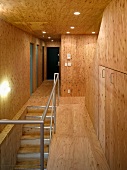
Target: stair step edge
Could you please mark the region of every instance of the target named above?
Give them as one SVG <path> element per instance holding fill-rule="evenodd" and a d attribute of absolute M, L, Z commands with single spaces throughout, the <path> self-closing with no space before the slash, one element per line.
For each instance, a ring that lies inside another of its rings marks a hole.
<path fill-rule="evenodd" d="M 17 161 L 21 160 L 34 159 L 40 159 L 40 153 L 32 153 L 26 154 L 28 153 L 24 154 L 25 153 L 21 154 L 17 154 Z M 49 153 L 44 153 L 44 158 L 47 159 L 48 159 Z"/>
<path fill-rule="evenodd" d="M 21 140 L 26 140 L 24 139 L 28 140 L 35 139 L 40 139 L 40 134 L 36 135 L 35 134 L 31 135 L 29 135 L 25 134 L 27 135 L 23 134 L 21 138 Z M 44 139 L 49 139 L 50 138 L 50 134 L 45 134 L 44 137 Z"/>
<path fill-rule="evenodd" d="M 26 125 L 22 127 L 25 128 L 31 128 L 40 129 L 40 127 L 38 126 L 29 126 Z M 50 126 L 44 126 L 44 129 L 50 129 Z M 52 128 L 53 128 L 53 127 L 52 126 Z"/>

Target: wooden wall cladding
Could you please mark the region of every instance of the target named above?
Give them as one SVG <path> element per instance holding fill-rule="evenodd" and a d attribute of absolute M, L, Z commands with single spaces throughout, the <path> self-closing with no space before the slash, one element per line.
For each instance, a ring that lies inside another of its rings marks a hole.
<path fill-rule="evenodd" d="M 11 135 L 8 135 L 8 138 L 7 136 L 2 144 L 0 144 L 1 151 L 0 155 L 1 165 L 0 163 L 1 170 L 13 170 L 14 168 L 14 166 L 16 162 L 16 157 L 18 150 L 20 146 L 20 140 L 22 133 L 22 126 L 20 125 L 16 125 L 14 129 L 13 127 L 13 132 L 12 130 Z M 8 128 L 10 128 L 9 125 Z"/>
<path fill-rule="evenodd" d="M 1 170 L 13 170 L 16 162 L 17 152 L 20 146 L 21 142 L 20 140 L 22 135 L 22 125 L 7 125 L 0 134 L 0 164 Z M 14 120 L 18 120 L 19 119 L 23 120 L 24 119 L 27 112 L 26 105 L 24 105 L 20 111 L 14 116 Z"/>
<path fill-rule="evenodd" d="M 127 164 L 125 159 L 127 159 L 126 155 L 127 151 L 127 130 L 126 126 L 127 120 L 127 106 L 126 102 L 127 100 L 126 85 L 126 81 L 127 65 L 127 52 L 126 48 L 127 44 L 127 36 L 126 32 L 127 22 L 126 18 L 127 12 L 127 2 L 124 0 L 113 0 L 108 6 L 105 10 L 103 16 L 99 34 L 97 42 L 97 49 L 96 56 L 94 59 L 92 71 L 92 77 L 88 76 L 88 80 L 87 91 L 91 85 L 95 87 L 94 93 L 86 93 L 86 105 L 95 127 L 99 123 L 105 123 L 105 127 L 101 128 L 101 139 L 100 139 L 102 146 L 105 150 L 106 157 L 110 166 L 111 170 L 127 170 Z M 99 77 L 99 65 L 103 66 L 110 68 L 107 72 L 108 76 L 112 73 L 112 69 L 119 71 L 116 75 L 115 80 L 115 85 L 110 84 L 110 79 L 106 80 L 106 111 L 105 115 L 101 115 L 98 122 L 98 115 L 94 116 L 98 108 L 92 106 L 94 102 L 100 110 L 100 105 L 98 105 L 98 82 L 100 89 L 101 83 Z M 91 103 L 89 102 L 92 98 Z M 105 141 L 105 146 L 104 144 Z"/>
<path fill-rule="evenodd" d="M 0 20 L 0 82 L 1 84 L 4 80 L 8 80 L 11 88 L 11 91 L 8 96 L 4 98 L 0 97 L 0 119 L 12 119 L 14 116 L 23 105 L 28 99 L 30 96 L 30 43 L 39 44 L 41 45 L 41 41 L 30 35 L 22 31 L 7 23 L 2 20 Z M 36 82 L 36 69 L 35 65 L 36 65 L 35 55 L 34 53 L 33 60 L 33 72 L 34 82 Z M 39 54 L 39 60 L 41 60 L 42 54 L 41 56 L 41 51 Z M 1 125 L 0 129 L 1 131 L 4 127 L 5 126 Z M 42 66 L 40 64 L 39 66 L 39 70 L 40 72 Z M 41 84 L 41 80 L 39 78 L 39 85 Z M 35 83 L 34 85 L 34 91 L 36 88 Z"/>
<path fill-rule="evenodd" d="M 86 88 L 85 99 L 86 106 L 89 113 L 90 117 L 92 121 L 97 134 L 98 134 L 98 101 L 97 103 L 98 99 L 98 58 L 96 57 L 97 47 L 96 45 L 94 46 L 95 50 L 95 54 L 91 57 L 87 57 L 85 69 L 85 76 L 86 80 L 85 87 Z"/>
<path fill-rule="evenodd" d="M 105 80 L 106 82 L 105 77 L 105 67 L 101 66 L 99 66 L 99 109 L 98 118 L 99 116 L 98 124 L 99 128 L 98 126 L 98 134 L 100 142 L 104 152 L 105 152 L 105 114 L 106 116 L 105 111 L 105 97 L 106 99 L 105 94 L 105 83 L 106 85 Z"/>
<path fill-rule="evenodd" d="M 99 87 L 99 91 L 101 95 L 99 98 L 100 98 L 99 103 L 99 139 L 106 156 L 108 162 L 111 170 L 126 170 L 127 168 L 127 161 L 126 163 L 127 157 L 127 130 L 126 126 L 127 120 L 127 89 L 126 91 L 127 83 L 127 74 L 122 73 L 108 68 L 101 67 L 102 69 L 100 69 L 99 75 L 100 75 L 104 74 L 100 71 L 105 68 L 105 77 L 98 79 L 100 80 Z"/>
<path fill-rule="evenodd" d="M 104 12 L 104 13 L 101 26 L 100 31 L 98 38 L 98 52 L 100 62 L 99 63 L 100 65 L 104 65 L 111 68 L 127 73 L 127 52 L 126 48 L 127 44 L 127 32 L 126 34 L 127 27 L 127 23 L 126 19 L 127 13 L 127 2 L 124 0 L 113 0 L 109 5 Z"/>
<path fill-rule="evenodd" d="M 88 67 L 89 67 L 89 63 L 87 63 L 87 60 L 92 61 L 92 59 L 95 54 L 96 41 L 97 37 L 95 34 L 95 36 L 81 35 L 62 35 L 61 40 L 61 95 L 64 96 L 84 96 L 86 88 L 85 90 L 86 77 L 85 73 Z M 71 62 L 72 66 L 70 67 L 65 67 L 65 63 L 69 63 L 67 62 Z M 71 58 L 69 61 L 67 58 L 67 54 L 71 54 Z M 68 89 L 72 90 L 70 94 L 68 94 Z"/>

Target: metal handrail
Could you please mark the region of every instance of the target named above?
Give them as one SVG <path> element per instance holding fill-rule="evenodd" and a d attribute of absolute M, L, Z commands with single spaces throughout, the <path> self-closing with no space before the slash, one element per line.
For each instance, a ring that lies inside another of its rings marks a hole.
<path fill-rule="evenodd" d="M 54 134 L 56 131 L 56 85 L 58 81 L 58 106 L 59 104 L 59 73 L 54 73 L 54 83 L 50 96 L 48 101 L 46 105 L 46 107 L 42 115 L 42 120 L 45 121 L 46 115 L 51 101 L 53 98 L 53 103 L 52 108 L 54 112 Z M 50 135 L 52 130 L 51 126 L 50 125 Z M 52 114 L 51 117 L 52 119 Z"/>
<path fill-rule="evenodd" d="M 0 124 L 40 124 L 40 166 L 41 170 L 44 170 L 44 121 L 42 120 L 34 121 L 36 120 L 0 120 Z"/>
<path fill-rule="evenodd" d="M 52 125 L 53 111 L 54 113 L 54 134 L 56 131 L 56 85 L 58 81 L 58 106 L 59 104 L 59 98 L 60 94 L 59 83 L 59 73 L 54 73 L 54 83 L 49 99 L 47 103 L 44 111 L 42 115 L 42 120 L 37 120 L 39 121 L 33 120 L 3 120 L 5 119 L 1 120 L 0 119 L 0 124 L 40 124 L 40 166 L 41 170 L 44 170 L 44 123 L 47 112 L 49 107 L 51 108 L 52 107 L 51 119 L 50 126 L 50 139 L 51 141 L 52 131 Z M 52 99 L 52 106 L 49 106 L 51 101 Z M 38 107 L 42 107 L 40 106 L 35 106 Z"/>
<path fill-rule="evenodd" d="M 48 101 L 46 105 L 46 107 L 43 113 L 43 111 L 42 120 L 45 120 L 46 114 L 47 113 L 50 103 L 54 93 L 55 94 L 54 92 L 55 92 L 57 81 L 59 82 L 59 73 L 54 73 L 54 75 L 57 75 L 57 78 L 55 79 L 55 76 L 54 77 L 55 80 L 54 80 L 54 85 L 52 90 Z M 60 93 L 58 92 L 58 93 Z M 56 99 L 56 98 L 54 100 Z M 58 90 L 59 91 L 59 90 Z M 59 95 L 59 94 L 58 94 Z"/>

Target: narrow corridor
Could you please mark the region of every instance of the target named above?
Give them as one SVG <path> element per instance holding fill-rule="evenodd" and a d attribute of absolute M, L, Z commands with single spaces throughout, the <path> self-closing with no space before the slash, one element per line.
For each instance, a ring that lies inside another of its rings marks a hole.
<path fill-rule="evenodd" d="M 49 157 L 48 164 L 48 170 L 109 170 L 107 163 L 99 142 L 96 135 L 94 130 L 90 119 L 86 109 L 85 106 L 85 98 L 83 97 L 76 97 L 72 98 L 65 97 L 61 97 L 60 100 L 60 104 L 58 108 L 57 107 L 56 133 L 53 137 L 51 144 Z"/>
<path fill-rule="evenodd" d="M 56 134 L 54 134 L 51 142 L 50 149 L 50 154 L 49 154 L 47 170 L 109 170 L 109 168 L 103 152 L 99 142 L 96 134 L 95 133 L 92 123 L 86 109 L 85 104 L 85 97 L 61 97 L 59 106 L 57 107 L 56 124 Z M 53 82 L 54 81 L 44 81 L 40 87 L 32 95 L 24 107 L 32 105 L 46 105 L 49 96 L 52 88 Z"/>

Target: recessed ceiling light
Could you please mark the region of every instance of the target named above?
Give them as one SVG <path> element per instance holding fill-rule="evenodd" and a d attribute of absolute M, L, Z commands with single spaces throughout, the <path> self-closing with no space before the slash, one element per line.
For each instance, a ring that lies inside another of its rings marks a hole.
<path fill-rule="evenodd" d="M 46 32 L 44 31 L 41 33 L 46 34 Z"/>
<path fill-rule="evenodd" d="M 69 28 L 73 29 L 76 27 L 72 26 Z"/>
<path fill-rule="evenodd" d="M 55 40 L 50 40 L 53 42 Z"/>
<path fill-rule="evenodd" d="M 51 37 L 48 37 L 48 39 L 51 39 Z"/>
<path fill-rule="evenodd" d="M 95 32 L 92 32 L 92 34 L 95 34 Z"/>
<path fill-rule="evenodd" d="M 74 12 L 74 15 L 80 15 L 80 12 Z"/>
<path fill-rule="evenodd" d="M 70 34 L 70 32 L 65 32 L 68 34 Z"/>

